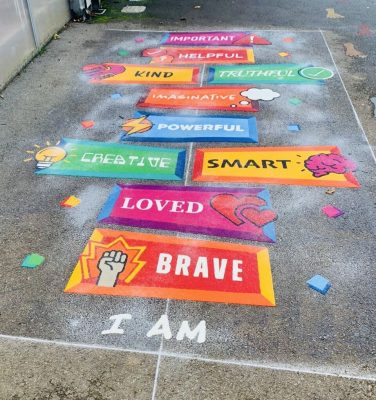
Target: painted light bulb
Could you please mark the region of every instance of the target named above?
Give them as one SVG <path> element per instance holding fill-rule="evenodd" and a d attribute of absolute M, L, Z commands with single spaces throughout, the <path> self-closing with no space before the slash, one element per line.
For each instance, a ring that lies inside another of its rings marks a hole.
<path fill-rule="evenodd" d="M 50 167 L 53 163 L 60 161 L 65 158 L 66 155 L 66 151 L 60 147 L 54 146 L 52 147 L 48 147 L 41 150 L 35 155 L 35 159 L 38 163 L 37 164 L 37 168 L 42 169 Z"/>

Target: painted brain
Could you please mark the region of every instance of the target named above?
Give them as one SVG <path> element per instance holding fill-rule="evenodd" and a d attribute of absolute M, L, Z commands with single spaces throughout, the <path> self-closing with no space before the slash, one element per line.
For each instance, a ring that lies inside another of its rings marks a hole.
<path fill-rule="evenodd" d="M 121 65 L 113 64 L 91 64 L 84 66 L 82 69 L 85 75 L 89 78 L 93 80 L 99 80 L 108 78 L 121 73 L 125 71 L 125 67 Z"/>
<path fill-rule="evenodd" d="M 324 154 L 320 154 L 312 155 L 304 162 L 305 167 L 310 171 L 311 171 L 314 177 L 320 177 L 328 175 L 330 173 L 342 174 L 356 170 L 356 164 L 351 161 L 347 159 L 343 156 L 338 154 Z"/>

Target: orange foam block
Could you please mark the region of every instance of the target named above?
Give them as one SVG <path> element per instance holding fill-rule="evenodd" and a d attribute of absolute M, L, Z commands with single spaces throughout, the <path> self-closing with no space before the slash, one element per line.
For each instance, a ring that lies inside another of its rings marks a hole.
<path fill-rule="evenodd" d="M 79 199 L 74 196 L 70 196 L 64 199 L 64 200 L 60 202 L 60 205 L 63 207 L 72 208 L 78 206 L 80 203 L 81 202 L 80 199 Z"/>
<path fill-rule="evenodd" d="M 94 121 L 90 120 L 84 120 L 86 121 L 82 121 L 81 124 L 83 127 L 84 128 L 86 129 L 91 128 L 94 126 Z"/>

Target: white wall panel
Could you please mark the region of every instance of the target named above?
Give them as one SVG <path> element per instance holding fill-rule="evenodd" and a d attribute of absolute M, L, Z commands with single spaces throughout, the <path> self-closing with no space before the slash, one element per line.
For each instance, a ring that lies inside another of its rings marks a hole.
<path fill-rule="evenodd" d="M 70 18 L 69 5 L 68 0 L 0 0 L 0 89 L 14 76 L 33 55 L 37 50 L 43 46 L 54 33 L 61 29 Z M 33 33 L 34 26 L 35 38 Z"/>
<path fill-rule="evenodd" d="M 24 64 L 30 57 L 35 49 L 35 47 L 31 25 L 25 1 L 23 0 L 0 0 L 0 87 L 12 77 Z"/>
<path fill-rule="evenodd" d="M 68 0 L 28 0 L 31 15 L 34 21 L 36 35 L 39 43 L 45 43 L 52 35 L 62 28 L 62 27 L 70 18 L 69 4 Z"/>

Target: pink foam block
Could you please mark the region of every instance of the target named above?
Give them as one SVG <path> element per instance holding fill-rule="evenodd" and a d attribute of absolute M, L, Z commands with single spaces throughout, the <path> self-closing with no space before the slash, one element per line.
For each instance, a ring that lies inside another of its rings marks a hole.
<path fill-rule="evenodd" d="M 323 213 L 327 215 L 330 218 L 335 218 L 340 216 L 344 214 L 345 213 L 341 210 L 331 205 L 328 205 L 322 208 Z"/>

